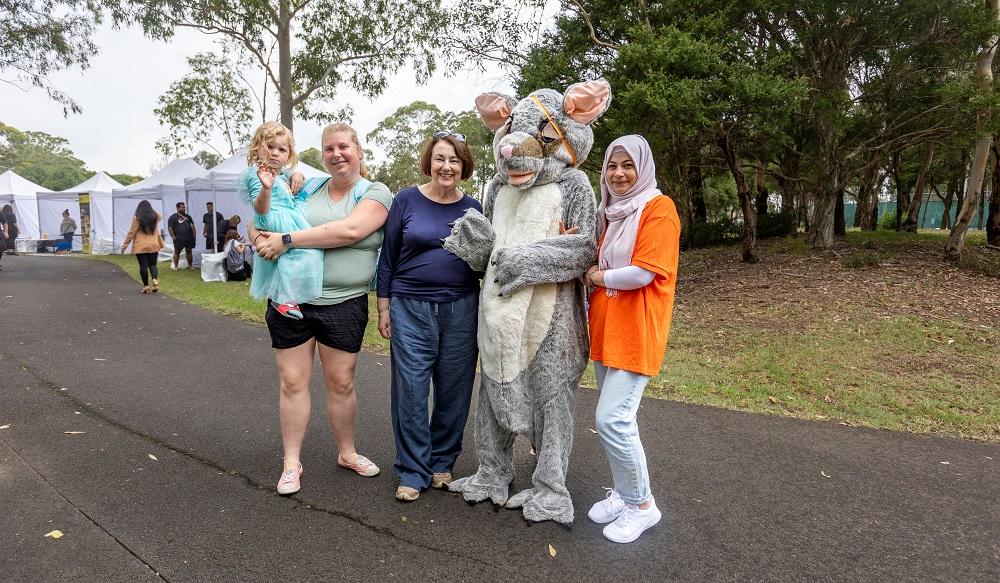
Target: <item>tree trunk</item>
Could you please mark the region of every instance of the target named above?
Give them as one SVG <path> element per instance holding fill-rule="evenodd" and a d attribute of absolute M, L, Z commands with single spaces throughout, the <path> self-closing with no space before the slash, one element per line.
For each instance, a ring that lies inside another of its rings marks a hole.
<path fill-rule="evenodd" d="M 813 248 L 828 249 L 834 245 L 834 229 L 836 200 L 840 189 L 839 166 L 836 156 L 832 123 L 822 112 L 818 111 L 814 114 L 815 129 L 817 133 L 818 151 L 816 162 L 814 193 L 814 205 L 809 237 L 809 241 Z"/>
<path fill-rule="evenodd" d="M 912 200 L 907 211 L 906 219 L 903 225 L 903 229 L 908 232 L 916 232 L 918 227 L 919 213 L 924 195 L 924 189 L 928 172 L 933 160 L 935 149 L 934 143 L 930 142 L 927 146 L 924 160 L 919 171 Z"/>
<path fill-rule="evenodd" d="M 759 263 L 759 257 L 757 253 L 756 226 L 756 216 L 747 181 L 728 136 L 725 130 L 720 130 L 717 139 L 717 144 L 722 152 L 736 184 L 743 220 L 742 255 L 742 261 L 749 263 Z"/>
<path fill-rule="evenodd" d="M 840 188 L 835 200 L 834 223 L 833 231 L 835 236 L 846 236 L 845 199 L 845 190 Z"/>
<path fill-rule="evenodd" d="M 949 179 L 946 196 L 943 199 L 944 210 L 942 215 L 940 229 L 943 230 L 948 230 L 951 226 L 951 216 L 950 216 L 952 204 L 957 190 L 957 185 L 955 179 Z"/>
<path fill-rule="evenodd" d="M 968 181 L 967 195 L 945 248 L 945 258 L 951 261 L 958 261 L 961 257 L 966 235 L 981 196 L 986 163 L 993 136 L 986 131 L 989 111 L 985 111 L 977 121 L 977 135 L 981 137 L 975 142 L 975 149 Z M 992 90 L 993 77 L 992 65 L 996 52 L 998 39 L 995 35 L 988 40 L 978 56 L 976 71 L 981 92 L 987 96 Z M 990 12 L 990 18 L 995 22 L 1000 21 L 1000 0 L 986 0 L 986 5 Z"/>
<path fill-rule="evenodd" d="M 279 94 L 280 114 L 281 123 L 291 131 L 294 123 L 293 108 L 293 91 L 291 53 L 291 16 L 288 0 L 280 0 L 278 9 L 279 15 L 277 26 L 278 62 L 280 87 L 276 88 Z"/>
<path fill-rule="evenodd" d="M 799 172 L 800 158 L 799 154 L 793 154 L 785 157 L 781 162 L 780 171 L 776 176 L 781 192 L 781 213 L 786 213 L 790 214 L 795 212 L 797 194 L 800 190 Z"/>
<path fill-rule="evenodd" d="M 767 190 L 765 179 L 765 171 L 764 164 L 758 159 L 755 165 L 755 188 L 756 192 L 755 201 L 755 208 L 758 216 L 768 214 L 768 202 L 769 194 Z"/>
<path fill-rule="evenodd" d="M 902 181 L 900 172 L 901 158 L 901 151 L 893 152 L 891 167 L 896 187 L 896 211 L 895 230 L 898 232 L 901 228 L 903 214 L 908 210 L 910 203 L 909 193 L 907 187 Z"/>
<path fill-rule="evenodd" d="M 878 215 L 878 185 L 881 181 L 881 173 L 876 164 L 871 164 L 860 176 L 858 203 L 854 226 L 864 231 L 873 231 L 877 229 Z"/>
<path fill-rule="evenodd" d="M 692 201 L 693 207 L 693 217 L 695 221 L 707 222 L 707 207 L 704 196 L 704 180 L 702 170 L 700 165 L 695 164 L 688 167 L 687 175 L 688 181 L 688 187 Z"/>
<path fill-rule="evenodd" d="M 986 223 L 987 245 L 1000 247 L 1000 150 L 995 140 L 993 146 L 994 156 L 994 164 L 992 172 L 992 181 L 989 205 L 989 213 Z"/>

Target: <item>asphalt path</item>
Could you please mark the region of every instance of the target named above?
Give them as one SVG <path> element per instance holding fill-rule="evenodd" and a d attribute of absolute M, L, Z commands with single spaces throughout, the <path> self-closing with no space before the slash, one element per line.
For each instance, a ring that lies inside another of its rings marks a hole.
<path fill-rule="evenodd" d="M 638 416 L 662 522 L 630 546 L 607 542 L 585 513 L 610 484 L 610 471 L 592 427 L 596 392 L 580 389 L 576 406 L 576 431 L 568 481 L 578 517 L 570 529 L 551 523 L 526 525 L 519 512 L 463 503 L 459 495 L 431 490 L 411 504 L 395 502 L 387 356 L 362 354 L 358 370 L 359 450 L 384 468 L 380 476 L 368 480 L 338 467 L 318 374 L 312 384 L 314 412 L 303 454 L 303 490 L 292 498 L 274 494 L 281 456 L 275 369 L 265 330 L 159 294 L 139 295 L 137 284 L 112 264 L 71 257 L 6 256 L 0 284 L 0 582 L 495 581 L 1000 581 L 1000 446 L 736 412 L 646 399 Z M 533 462 L 526 443 L 517 441 L 515 490 L 529 485 Z M 469 475 L 476 468 L 471 422 L 455 475 Z"/>

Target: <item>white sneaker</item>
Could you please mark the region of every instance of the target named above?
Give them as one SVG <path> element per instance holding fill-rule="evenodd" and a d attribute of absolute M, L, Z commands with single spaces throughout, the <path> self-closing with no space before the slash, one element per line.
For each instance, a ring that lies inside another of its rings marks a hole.
<path fill-rule="evenodd" d="M 593 521 L 600 524 L 604 524 L 615 520 L 625 509 L 625 504 L 621 498 L 613 488 L 607 488 L 608 492 L 606 498 L 594 504 L 588 513 L 588 517 Z"/>
<path fill-rule="evenodd" d="M 175 266 L 171 265 L 169 270 L 176 271 L 179 269 Z"/>
<path fill-rule="evenodd" d="M 650 507 L 644 510 L 635 505 L 626 505 L 625 509 L 617 519 L 603 529 L 603 534 L 607 539 L 617 543 L 630 543 L 637 539 L 644 531 L 658 523 L 662 517 L 652 498 Z"/>

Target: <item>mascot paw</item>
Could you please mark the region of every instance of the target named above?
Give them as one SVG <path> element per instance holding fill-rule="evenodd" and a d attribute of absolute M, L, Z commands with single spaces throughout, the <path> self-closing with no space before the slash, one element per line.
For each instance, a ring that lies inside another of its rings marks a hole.
<path fill-rule="evenodd" d="M 474 209 L 470 209 L 452 225 L 451 234 L 443 240 L 443 247 L 447 250 L 465 261 L 476 271 L 484 271 L 494 243 L 495 235 L 493 228 L 488 219 L 481 213 Z"/>
<path fill-rule="evenodd" d="M 571 500 L 568 496 L 560 496 L 552 493 L 544 494 L 534 493 L 523 505 L 523 515 L 526 520 L 537 522 L 550 520 L 560 524 L 567 525 L 572 523 L 574 519 L 574 512 Z"/>
<path fill-rule="evenodd" d="M 521 491 L 508 499 L 505 505 L 506 508 L 511 509 L 519 508 L 525 505 L 535 494 L 534 488 L 530 488 Z"/>
<path fill-rule="evenodd" d="M 532 267 L 526 265 L 517 247 L 508 247 L 497 251 L 494 255 L 493 261 L 495 266 L 495 279 L 500 288 L 500 296 L 508 296 L 530 284 L 527 274 Z"/>
<path fill-rule="evenodd" d="M 484 483 L 479 478 L 479 474 L 456 480 L 448 484 L 448 491 L 462 493 L 465 500 L 471 503 L 476 503 L 484 501 L 488 499 L 494 504 L 500 506 L 504 505 L 508 498 L 508 489 L 507 485 L 489 484 Z"/>

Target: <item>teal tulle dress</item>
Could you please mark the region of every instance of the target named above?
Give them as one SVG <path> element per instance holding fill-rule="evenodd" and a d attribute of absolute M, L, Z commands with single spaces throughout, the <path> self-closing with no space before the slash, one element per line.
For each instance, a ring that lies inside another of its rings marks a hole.
<path fill-rule="evenodd" d="M 319 249 L 308 249 L 292 248 L 273 261 L 259 257 L 255 258 L 250 289 L 251 296 L 258 299 L 268 298 L 277 303 L 307 303 L 321 295 L 323 280 L 323 251 Z M 305 201 L 291 194 L 286 174 L 277 175 L 272 188 L 270 210 L 266 215 L 254 214 L 254 224 L 257 229 L 275 233 L 285 233 L 312 227 L 305 219 Z M 252 205 L 263 188 L 254 165 L 242 172 L 237 180 L 237 188 Z"/>

